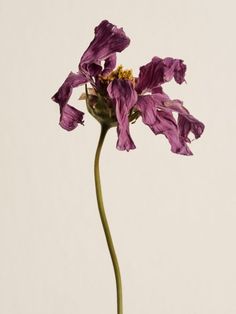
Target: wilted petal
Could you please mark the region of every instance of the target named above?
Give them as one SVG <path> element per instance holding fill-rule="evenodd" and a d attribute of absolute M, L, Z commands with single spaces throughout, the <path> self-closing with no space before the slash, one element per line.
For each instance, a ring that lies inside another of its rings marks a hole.
<path fill-rule="evenodd" d="M 57 92 L 52 98 L 52 100 L 59 104 L 61 106 L 62 106 L 68 103 L 68 101 L 72 93 L 73 88 L 74 88 L 86 83 L 88 81 L 86 77 L 82 74 L 80 73 L 76 73 L 70 72 L 70 73 L 62 85 Z"/>
<path fill-rule="evenodd" d="M 82 112 L 67 104 L 70 97 L 72 93 L 73 88 L 74 88 L 81 85 L 86 83 L 87 79 L 83 74 L 70 72 L 70 73 L 62 85 L 57 92 L 52 98 L 55 102 L 59 104 L 61 117 L 60 115 L 60 123 L 59 123 L 61 127 L 69 131 L 70 131 L 77 127 L 78 123 L 83 124 L 83 114 Z"/>
<path fill-rule="evenodd" d="M 150 62 L 145 65 L 140 67 L 139 77 L 138 77 L 136 85 L 136 89 L 139 94 L 150 91 L 154 88 L 160 86 L 163 82 L 163 69 L 161 65 L 162 59 L 157 57 L 154 57 L 151 62 Z"/>
<path fill-rule="evenodd" d="M 185 73 L 186 69 L 186 65 L 184 64 L 182 60 L 169 58 L 162 59 L 158 57 L 154 57 L 151 62 L 141 67 L 140 66 L 140 71 L 139 76 L 137 82 L 136 89 L 139 94 L 146 91 L 150 91 L 158 87 L 162 84 L 169 81 L 174 77 L 177 83 L 181 84 L 184 80 Z"/>
<path fill-rule="evenodd" d="M 188 135 L 191 131 L 194 135 L 196 139 L 200 137 L 201 136 L 203 132 L 205 127 L 203 123 L 198 120 L 191 115 L 189 114 L 184 114 L 186 115 L 179 114 L 178 119 L 178 124 L 181 136 L 187 141 L 189 141 L 188 136 Z"/>
<path fill-rule="evenodd" d="M 122 28 L 118 28 L 114 25 L 110 23 L 106 20 L 103 20 L 95 29 L 95 36 L 93 40 L 87 49 L 84 53 L 80 61 L 79 68 L 85 75 L 89 77 L 98 75 L 102 70 L 101 61 L 106 60 L 117 52 L 123 51 L 130 43 L 130 39 L 127 37 Z M 113 56 L 112 59 L 107 61 L 113 63 L 115 58 Z"/>
<path fill-rule="evenodd" d="M 140 111 L 142 118 L 143 122 L 150 127 L 154 134 L 164 134 L 168 140 L 171 146 L 171 150 L 172 152 L 184 155 L 192 155 L 191 151 L 186 144 L 184 140 L 180 135 L 176 121 L 171 111 L 169 110 L 162 110 L 158 109 L 158 101 L 159 103 L 163 100 L 158 98 L 151 95 L 146 95 L 144 96 L 139 96 L 137 103 L 135 107 Z"/>
<path fill-rule="evenodd" d="M 136 148 L 130 135 L 129 128 L 129 113 L 131 109 L 137 101 L 137 94 L 133 87 L 132 83 L 130 81 L 126 80 L 114 79 L 109 85 L 107 89 L 109 96 L 112 100 L 116 107 L 116 115 L 118 123 L 117 132 L 118 130 L 118 135 L 117 148 L 120 150 L 128 150 Z"/>
<path fill-rule="evenodd" d="M 163 92 L 163 88 L 160 86 L 156 87 L 155 87 L 151 89 L 151 94 L 157 94 L 166 95 L 169 100 L 169 97 Z"/>
<path fill-rule="evenodd" d="M 105 76 L 109 74 L 109 73 L 113 71 L 113 70 L 116 66 L 116 54 L 114 54 L 112 55 L 106 59 L 104 64 L 104 68 L 101 74 L 101 75 Z"/>
<path fill-rule="evenodd" d="M 182 84 L 185 80 L 186 65 L 183 62 L 183 60 L 170 58 L 165 58 L 163 61 L 163 63 L 165 67 L 164 75 L 164 79 L 166 82 L 171 80 L 174 76 L 175 81 L 180 84 Z"/>
<path fill-rule="evenodd" d="M 135 106 L 140 112 L 144 123 L 150 126 L 154 125 L 156 121 L 156 111 L 157 111 L 155 99 L 150 95 L 146 95 L 142 96 L 138 96 L 138 98 L 137 102 Z"/>
<path fill-rule="evenodd" d="M 157 134 L 164 134 L 168 140 L 171 146 L 171 151 L 178 154 L 185 155 L 192 155 L 191 151 L 184 140 L 181 136 L 178 129 L 175 119 L 172 113 L 171 112 L 159 111 L 157 110 L 156 118 L 156 123 L 150 127 L 156 135 Z"/>
<path fill-rule="evenodd" d="M 100 74 L 102 70 L 102 65 L 101 67 L 100 63 L 93 62 L 95 63 L 88 64 L 86 68 L 87 68 L 87 73 L 89 73 L 89 76 L 87 76 L 91 79 L 89 80 L 93 80 L 89 77 L 91 76 L 95 77 L 99 75 Z"/>
<path fill-rule="evenodd" d="M 136 147 L 131 137 L 129 130 L 124 128 L 120 128 L 118 125 L 117 130 L 118 134 L 118 138 L 117 145 L 116 144 L 117 149 L 124 151 L 122 150 L 124 150 L 128 151 L 132 149 L 135 149 Z"/>
<path fill-rule="evenodd" d="M 180 137 L 179 137 L 175 131 L 167 131 L 165 134 L 165 135 L 168 139 L 170 144 L 171 144 L 171 151 L 174 153 L 182 155 L 189 156 L 193 155 L 192 151 L 189 148 L 185 141 Z"/>
<path fill-rule="evenodd" d="M 62 106 L 61 110 L 60 125 L 60 126 L 68 131 L 70 131 L 76 128 L 79 123 L 82 124 L 83 124 L 83 117 L 84 113 L 75 108 L 71 106 L 66 104 L 67 105 Z"/>
<path fill-rule="evenodd" d="M 194 135 L 196 139 L 200 137 L 201 136 L 203 132 L 205 127 L 203 123 L 190 114 L 188 110 L 185 108 L 180 100 L 169 100 L 163 102 L 164 107 L 178 113 L 178 125 L 180 134 L 184 139 L 186 142 L 190 142 L 190 140 L 188 136 L 191 131 Z"/>

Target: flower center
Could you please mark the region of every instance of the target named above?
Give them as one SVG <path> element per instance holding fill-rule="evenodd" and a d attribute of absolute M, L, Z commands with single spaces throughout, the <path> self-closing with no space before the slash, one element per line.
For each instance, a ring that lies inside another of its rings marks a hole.
<path fill-rule="evenodd" d="M 135 83 L 135 79 L 133 75 L 133 73 L 131 69 L 124 69 L 122 65 L 119 65 L 118 67 L 107 76 L 102 76 L 101 75 L 100 80 L 105 83 L 109 83 L 115 79 L 119 79 L 128 80 L 132 82 L 133 84 Z"/>

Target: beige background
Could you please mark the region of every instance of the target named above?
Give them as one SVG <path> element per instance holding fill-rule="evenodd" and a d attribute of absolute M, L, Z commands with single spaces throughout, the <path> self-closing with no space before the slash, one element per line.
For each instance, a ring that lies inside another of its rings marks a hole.
<path fill-rule="evenodd" d="M 131 128 L 137 150 L 128 153 L 115 150 L 116 133 L 113 129 L 107 137 L 101 161 L 101 168 L 105 202 L 119 258 L 123 276 L 125 314 L 159 313 L 164 314 L 236 314 L 236 254 L 235 249 L 236 231 L 235 172 L 235 64 L 235 1 L 192 0 L 166 1 L 70 1 L 66 0 L 18 1 L 0 0 L 1 67 L 1 145 L 0 275 L 0 314 L 110 314 L 115 313 L 115 289 L 113 273 L 97 210 L 93 182 L 93 159 L 100 126 L 86 113 L 86 125 L 68 134 L 58 126 L 58 106 L 49 99 L 71 70 L 76 71 L 79 59 L 93 37 L 93 29 L 104 17 L 123 28 L 133 41 L 119 58 L 119 63 L 133 68 L 138 75 L 139 66 L 146 63 L 155 55 L 162 57 L 170 56 L 183 58 L 188 66 L 187 85 L 168 84 L 167 91 L 172 98 L 180 98 L 196 117 L 205 122 L 206 130 L 203 138 L 192 143 L 193 157 L 188 158 L 172 154 L 166 140 L 161 136 L 156 137 L 140 121 Z M 82 88 L 74 93 L 72 104 L 76 104 Z M 85 109 L 84 103 L 79 103 L 80 109 Z"/>

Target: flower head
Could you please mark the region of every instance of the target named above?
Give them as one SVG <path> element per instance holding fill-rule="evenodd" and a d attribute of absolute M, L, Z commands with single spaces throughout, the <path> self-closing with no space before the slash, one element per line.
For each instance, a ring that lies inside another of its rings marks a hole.
<path fill-rule="evenodd" d="M 129 45 L 130 40 L 126 35 L 122 28 L 118 28 L 106 20 L 103 20 L 95 29 L 95 35 L 93 40 L 82 56 L 79 65 L 79 69 L 77 73 L 70 72 L 67 78 L 52 99 L 59 104 L 60 110 L 60 125 L 65 129 L 70 131 L 76 128 L 78 124 L 83 124 L 83 117 L 84 113 L 73 107 L 68 104 L 73 88 L 89 83 L 91 84 L 92 88 L 88 89 L 86 84 L 86 93 L 79 99 L 86 99 L 87 106 L 88 110 L 101 124 L 105 124 L 109 127 L 116 126 L 118 135 L 117 148 L 120 150 L 127 150 L 134 149 L 135 145 L 130 134 L 130 122 L 135 122 L 138 117 L 141 116 L 143 123 L 149 126 L 154 134 L 163 134 L 168 140 L 170 144 L 172 152 L 184 155 L 193 155 L 188 146 L 190 142 L 189 133 L 192 132 L 195 138 L 199 138 L 204 130 L 204 124 L 192 116 L 184 106 L 180 100 L 171 100 L 163 90 L 163 85 L 173 79 L 180 85 L 185 81 L 186 64 L 180 59 L 166 58 L 162 59 L 156 56 L 148 63 L 140 67 L 140 71 L 138 77 L 133 76 L 132 70 L 125 69 L 121 66 L 116 67 L 116 53 L 121 52 Z M 177 113 L 178 116 L 177 121 L 172 113 Z"/>

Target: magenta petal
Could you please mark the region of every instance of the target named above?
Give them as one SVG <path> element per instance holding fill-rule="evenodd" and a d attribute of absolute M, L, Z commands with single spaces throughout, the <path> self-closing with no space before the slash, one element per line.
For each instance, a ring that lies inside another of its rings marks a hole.
<path fill-rule="evenodd" d="M 143 96 L 139 96 L 137 103 L 135 107 L 140 111 L 142 118 L 143 122 L 150 127 L 154 134 L 164 134 L 168 140 L 171 146 L 171 150 L 172 152 L 184 155 L 192 155 L 191 151 L 186 144 L 184 140 L 180 135 L 176 121 L 171 111 L 166 109 L 162 110 L 158 109 L 158 103 L 162 103 L 160 102 L 164 100 L 152 96 L 154 95 L 147 95 Z"/>
<path fill-rule="evenodd" d="M 191 131 L 194 135 L 196 139 L 200 137 L 201 136 L 203 132 L 205 127 L 203 123 L 190 114 L 186 108 L 185 108 L 180 100 L 169 100 L 165 102 L 164 103 L 164 107 L 176 112 L 179 113 L 178 118 L 178 125 L 180 133 L 180 134 L 184 139 L 186 142 L 190 142 L 190 140 L 188 136 Z"/>
<path fill-rule="evenodd" d="M 196 139 L 200 137 L 201 136 L 203 132 L 205 127 L 203 123 L 198 120 L 191 115 L 189 114 L 184 114 L 186 115 L 179 114 L 178 119 L 178 123 L 180 131 L 181 136 L 187 141 L 190 139 L 188 139 L 188 135 L 191 131 L 193 133 Z"/>
<path fill-rule="evenodd" d="M 140 69 L 139 76 L 137 80 L 136 89 L 139 94 L 150 91 L 154 88 L 160 86 L 163 82 L 163 68 L 161 64 L 162 61 L 163 60 L 157 57 L 154 57 L 151 62 L 150 62 L 145 65 L 140 67 Z"/>
<path fill-rule="evenodd" d="M 70 131 L 77 127 L 78 123 L 83 124 L 83 113 L 80 111 L 72 107 L 67 104 L 70 97 L 72 93 L 73 88 L 74 88 L 81 85 L 86 83 L 87 79 L 83 74 L 70 72 L 70 73 L 62 85 L 57 92 L 52 98 L 55 102 L 59 104 L 61 116 L 60 117 L 60 123 L 59 123 L 61 127 L 69 131 Z"/>
<path fill-rule="evenodd" d="M 191 151 L 184 140 L 179 133 L 178 127 L 172 113 L 171 112 L 157 111 L 157 119 L 155 124 L 151 126 L 151 128 L 155 134 L 164 134 L 168 140 L 171 146 L 171 150 L 174 154 L 175 153 L 183 155 L 188 155 L 186 156 L 193 155 Z"/>
<path fill-rule="evenodd" d="M 106 20 L 103 20 L 95 29 L 95 36 L 93 40 L 87 49 L 84 53 L 80 61 L 79 67 L 81 72 L 85 74 L 85 75 L 89 77 L 98 75 L 102 70 L 101 61 L 107 60 L 107 58 L 111 57 L 114 53 L 123 51 L 130 43 L 130 39 L 127 37 L 122 28 L 118 28 L 114 25 L 110 23 Z M 113 59 L 108 60 L 108 62 L 114 63 L 114 56 Z"/>
<path fill-rule="evenodd" d="M 109 73 L 113 71 L 113 70 L 116 66 L 116 54 L 114 54 L 110 56 L 105 60 L 104 67 L 104 68 L 101 74 L 101 75 L 105 76 L 109 74 Z"/>
<path fill-rule="evenodd" d="M 171 80 L 174 76 L 175 81 L 180 84 L 182 84 L 185 80 L 186 65 L 183 62 L 183 60 L 170 58 L 165 58 L 163 61 L 164 67 L 165 65 L 164 78 L 165 82 L 167 82 Z"/>
<path fill-rule="evenodd" d="M 70 72 L 68 76 L 62 85 L 57 92 L 52 98 L 52 100 L 62 106 L 68 103 L 68 101 L 72 93 L 73 88 L 74 88 L 86 83 L 88 81 L 86 77 L 82 74 L 80 73 L 76 73 Z"/>
<path fill-rule="evenodd" d="M 156 111 L 157 111 L 156 107 L 156 103 L 154 98 L 150 95 L 145 95 L 143 96 L 138 96 L 138 98 L 137 102 L 135 106 L 141 113 L 143 122 L 148 125 L 151 126 L 155 124 L 156 120 Z"/>
<path fill-rule="evenodd" d="M 181 84 L 184 80 L 186 70 L 186 66 L 182 60 L 169 58 L 162 59 L 158 57 L 154 57 L 151 62 L 141 67 L 140 66 L 140 71 L 139 76 L 137 82 L 136 89 L 139 94 L 150 91 L 158 87 L 164 83 L 170 81 L 174 77 L 177 83 Z"/>
<path fill-rule="evenodd" d="M 117 145 L 116 146 L 118 150 L 124 151 L 124 150 L 128 151 L 136 148 L 136 147 L 131 137 L 129 130 L 126 130 L 128 129 L 118 127 L 117 129 L 118 137 Z"/>
<path fill-rule="evenodd" d="M 128 150 L 136 148 L 130 135 L 129 128 L 129 113 L 131 109 L 135 104 L 137 100 L 137 94 L 133 87 L 132 83 L 130 81 L 126 80 L 114 79 L 109 85 L 107 89 L 109 96 L 112 100 L 115 106 L 116 110 L 116 115 L 118 123 L 117 129 L 118 135 L 117 148 L 120 150 Z"/>
<path fill-rule="evenodd" d="M 61 112 L 60 123 L 59 123 L 61 127 L 68 131 L 70 131 L 74 129 L 79 125 L 77 124 L 83 124 L 83 117 L 84 113 L 73 107 L 67 104 L 63 106 L 62 107 Z"/>

